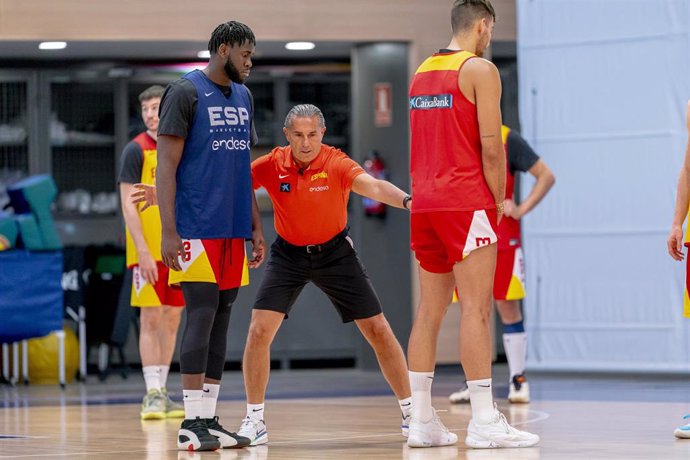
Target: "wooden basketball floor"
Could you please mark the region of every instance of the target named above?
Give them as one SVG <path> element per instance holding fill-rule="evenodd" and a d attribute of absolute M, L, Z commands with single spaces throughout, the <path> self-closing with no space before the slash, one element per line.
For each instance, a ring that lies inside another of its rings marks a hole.
<path fill-rule="evenodd" d="M 0 458 L 52 459 L 57 458 L 162 460 L 167 459 L 359 459 L 657 459 L 690 459 L 690 440 L 676 440 L 671 433 L 690 407 L 686 389 L 690 384 L 682 378 L 637 379 L 621 377 L 602 379 L 531 376 L 533 402 L 527 405 L 510 405 L 505 400 L 506 385 L 496 389 L 498 406 L 515 426 L 538 433 L 543 439 L 538 447 L 526 449 L 469 450 L 462 442 L 470 415 L 469 405 L 449 405 L 446 395 L 458 385 L 459 376 L 438 374 L 434 389 L 434 403 L 446 425 L 459 435 L 457 446 L 426 449 L 408 449 L 400 433 L 398 407 L 377 372 L 345 371 L 298 371 L 274 373 L 268 393 L 274 397 L 267 402 L 266 416 L 270 442 L 266 446 L 204 453 L 177 452 L 175 443 L 179 420 L 141 422 L 138 417 L 140 395 L 143 381 L 133 374 L 126 382 L 112 376 L 106 383 L 71 384 L 64 392 L 53 386 L 0 387 Z M 244 413 L 240 373 L 227 373 L 218 412 L 224 425 L 236 430 Z"/>

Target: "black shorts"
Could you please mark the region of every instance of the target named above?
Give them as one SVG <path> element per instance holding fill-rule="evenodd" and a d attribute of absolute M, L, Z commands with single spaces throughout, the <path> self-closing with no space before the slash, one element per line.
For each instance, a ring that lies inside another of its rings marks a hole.
<path fill-rule="evenodd" d="M 349 240 L 344 232 L 327 243 L 318 246 L 300 247 L 292 245 L 279 237 L 271 246 L 270 255 L 254 305 L 255 309 L 268 310 L 284 313 L 286 317 L 306 284 L 311 281 L 328 296 L 344 323 L 372 317 L 382 312 L 380 302 L 366 271 Z"/>

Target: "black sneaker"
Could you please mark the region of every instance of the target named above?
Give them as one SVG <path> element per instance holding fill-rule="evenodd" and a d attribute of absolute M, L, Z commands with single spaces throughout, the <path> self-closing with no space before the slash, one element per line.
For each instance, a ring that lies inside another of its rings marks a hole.
<path fill-rule="evenodd" d="M 251 441 L 250 439 L 229 431 L 225 430 L 219 422 L 219 417 L 217 416 L 208 419 L 204 419 L 210 434 L 217 438 L 223 448 L 242 448 L 250 445 Z"/>
<path fill-rule="evenodd" d="M 212 451 L 220 448 L 221 444 L 219 440 L 209 432 L 207 425 L 207 419 L 202 419 L 198 417 L 195 419 L 186 419 L 182 422 L 180 430 L 178 432 L 178 440 L 177 444 L 179 449 L 191 451 Z"/>

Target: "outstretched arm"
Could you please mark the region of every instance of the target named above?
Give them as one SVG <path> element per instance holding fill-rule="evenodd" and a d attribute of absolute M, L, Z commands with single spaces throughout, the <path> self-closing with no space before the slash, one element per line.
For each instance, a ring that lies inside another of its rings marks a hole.
<path fill-rule="evenodd" d="M 384 180 L 377 179 L 366 173 L 357 176 L 352 183 L 352 191 L 360 195 L 386 204 L 394 207 L 411 209 L 411 200 L 407 200 L 404 206 L 405 198 L 408 194 L 389 182 Z"/>
<path fill-rule="evenodd" d="M 155 185 L 137 183 L 133 185 L 132 191 L 129 197 L 132 204 L 144 203 L 140 210 L 142 211 L 151 206 L 158 206 L 158 199 Z"/>
<path fill-rule="evenodd" d="M 683 240 L 682 227 L 683 223 L 688 212 L 688 207 L 690 203 L 690 100 L 686 110 L 686 122 L 688 135 L 684 163 L 681 170 L 677 188 L 677 192 L 674 216 L 672 226 L 668 238 L 667 244 L 669 255 L 676 260 L 681 261 L 685 258 L 682 249 Z"/>

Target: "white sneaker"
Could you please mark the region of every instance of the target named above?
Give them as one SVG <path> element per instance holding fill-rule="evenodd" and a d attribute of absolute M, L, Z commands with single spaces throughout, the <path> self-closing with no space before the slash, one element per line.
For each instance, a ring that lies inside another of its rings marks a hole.
<path fill-rule="evenodd" d="M 237 434 L 242 437 L 249 438 L 251 441 L 250 446 L 254 446 L 268 443 L 268 438 L 266 426 L 263 420 L 255 420 L 248 416 L 244 418 Z"/>
<path fill-rule="evenodd" d="M 406 438 L 408 437 L 409 433 L 409 427 L 411 419 L 411 414 L 406 415 L 408 416 L 403 415 L 402 420 L 401 429 L 402 431 L 402 435 Z"/>
<path fill-rule="evenodd" d="M 466 381 L 461 388 L 456 392 L 452 393 L 449 397 L 450 402 L 453 404 L 470 403 L 470 395 L 468 386 L 467 386 Z"/>
<path fill-rule="evenodd" d="M 526 381 L 524 374 L 513 376 L 512 380 L 509 385 L 509 391 L 508 400 L 512 403 L 529 403 L 530 399 L 529 385 Z"/>
<path fill-rule="evenodd" d="M 675 437 L 683 439 L 690 439 L 690 422 L 688 423 L 675 429 L 674 432 Z M 690 415 L 687 415 L 683 417 L 685 421 L 686 420 L 690 419 Z"/>
<path fill-rule="evenodd" d="M 518 430 L 509 425 L 504 415 L 494 408 L 494 417 L 491 423 L 484 425 L 476 424 L 474 420 L 470 420 L 465 441 L 466 445 L 473 448 L 497 448 L 502 447 L 507 448 L 530 447 L 538 443 L 540 439 L 538 435 Z"/>
<path fill-rule="evenodd" d="M 445 446 L 455 444 L 458 439 L 457 435 L 451 432 L 445 427 L 436 413 L 435 409 L 432 408 L 433 416 L 428 422 L 422 422 L 411 418 L 409 428 L 409 433 L 407 443 L 408 447 L 426 447 Z"/>

